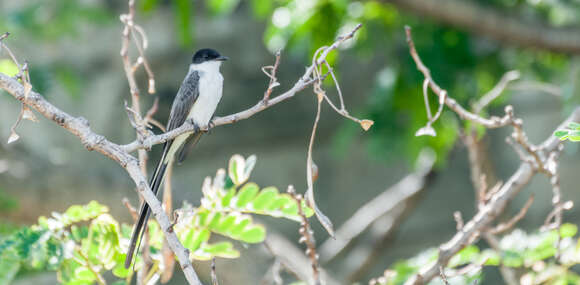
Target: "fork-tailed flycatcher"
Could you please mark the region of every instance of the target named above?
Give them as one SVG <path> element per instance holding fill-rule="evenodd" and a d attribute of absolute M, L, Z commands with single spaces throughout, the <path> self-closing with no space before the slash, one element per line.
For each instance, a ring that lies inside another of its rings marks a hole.
<path fill-rule="evenodd" d="M 219 70 L 222 62 L 228 59 L 212 49 L 200 49 L 195 53 L 187 74 L 173 102 L 166 130 L 170 131 L 181 126 L 188 119 L 192 121 L 196 129 L 207 126 L 211 119 L 222 96 L 223 78 Z M 165 142 L 162 155 L 151 178 L 150 187 L 155 195 L 158 191 L 162 183 L 166 169 L 173 162 L 177 155 L 178 162 L 182 162 L 191 148 L 197 143 L 203 133 L 198 130 L 194 133 L 186 133 Z M 130 268 L 135 250 L 145 231 L 150 212 L 148 204 L 144 201 L 140 211 L 139 218 L 134 229 L 125 261 L 125 267 Z"/>

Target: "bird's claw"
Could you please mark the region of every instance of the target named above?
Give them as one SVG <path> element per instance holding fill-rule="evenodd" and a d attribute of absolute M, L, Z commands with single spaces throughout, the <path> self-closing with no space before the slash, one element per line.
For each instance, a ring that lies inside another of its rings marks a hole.
<path fill-rule="evenodd" d="M 200 128 L 198 124 L 196 124 L 194 120 L 192 119 L 194 118 L 190 118 L 186 120 L 189 121 L 187 122 L 193 126 L 193 129 L 194 133 L 198 133 L 200 130 Z"/>

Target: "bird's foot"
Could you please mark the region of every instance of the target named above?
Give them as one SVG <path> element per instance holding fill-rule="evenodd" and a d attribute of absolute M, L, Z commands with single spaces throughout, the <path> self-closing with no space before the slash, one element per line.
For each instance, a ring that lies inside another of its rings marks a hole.
<path fill-rule="evenodd" d="M 196 133 L 200 132 L 200 128 L 198 124 L 192 119 L 194 118 L 190 118 L 186 120 L 193 126 L 194 133 Z"/>
<path fill-rule="evenodd" d="M 209 121 L 206 129 L 205 132 L 209 134 L 211 130 L 215 127 L 215 125 L 213 121 L 213 119 Z"/>

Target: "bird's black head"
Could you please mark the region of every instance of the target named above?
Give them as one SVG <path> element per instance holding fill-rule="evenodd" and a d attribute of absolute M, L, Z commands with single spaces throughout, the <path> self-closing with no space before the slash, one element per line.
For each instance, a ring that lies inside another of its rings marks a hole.
<path fill-rule="evenodd" d="M 228 57 L 223 56 L 219 54 L 216 50 L 207 48 L 205 48 L 197 51 L 194 55 L 192 60 L 194 64 L 198 64 L 209 61 L 224 61 L 228 59 Z"/>

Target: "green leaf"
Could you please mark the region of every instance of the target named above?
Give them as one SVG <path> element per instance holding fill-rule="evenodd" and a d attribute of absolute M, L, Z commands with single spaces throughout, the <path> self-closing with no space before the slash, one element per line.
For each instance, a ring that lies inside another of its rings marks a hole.
<path fill-rule="evenodd" d="M 125 268 L 124 263 L 126 256 L 127 255 L 123 254 L 119 253 L 120 254 L 116 254 L 115 258 L 116 264 L 112 271 L 113 275 L 120 278 L 125 278 L 129 275 L 132 270 L 131 268 L 127 269 Z"/>
<path fill-rule="evenodd" d="M 567 135 L 568 135 L 569 132 L 566 130 L 557 130 L 554 134 L 556 137 L 561 138 Z"/>
<path fill-rule="evenodd" d="M 286 204 L 282 210 L 283 213 L 289 216 L 298 216 L 298 206 L 296 202 L 295 201 L 291 201 L 293 202 L 291 203 Z"/>
<path fill-rule="evenodd" d="M 14 278 L 18 272 L 20 268 L 20 259 L 17 254 L 13 251 L 7 251 L 3 253 L 5 254 L 0 255 L 0 284 L 11 284 Z"/>
<path fill-rule="evenodd" d="M 234 184 L 234 185 L 238 186 L 245 182 L 244 175 L 245 160 L 244 159 L 241 155 L 236 154 L 231 157 L 229 162 L 228 171 L 228 175 L 231 180 Z"/>
<path fill-rule="evenodd" d="M 521 267 L 523 264 L 523 258 L 520 253 L 512 250 L 507 250 L 503 252 L 502 253 L 502 264 L 509 267 Z"/>
<path fill-rule="evenodd" d="M 266 230 L 263 226 L 259 225 L 258 225 L 251 227 L 247 228 L 244 232 L 241 233 L 240 238 L 243 241 L 247 243 L 258 243 L 263 242 L 266 236 Z"/>
<path fill-rule="evenodd" d="M 225 196 L 222 199 L 222 206 L 225 207 L 230 206 L 230 203 L 232 199 L 235 195 L 236 193 L 236 189 L 234 188 L 230 188 L 232 189 L 229 189 Z"/>
<path fill-rule="evenodd" d="M 191 19 L 193 18 L 193 1 L 189 0 L 174 0 L 174 12 L 176 15 L 175 19 L 175 23 L 176 29 L 180 43 L 183 47 L 187 47 L 191 46 L 193 39 L 191 23 Z"/>
<path fill-rule="evenodd" d="M 484 262 L 485 261 L 484 265 L 493 266 L 499 266 L 501 261 L 501 258 L 499 254 L 495 251 L 490 249 L 487 249 L 482 251 L 477 262 L 479 264 Z"/>
<path fill-rule="evenodd" d="M 266 210 L 267 207 L 271 204 L 276 201 L 276 197 L 279 195 L 278 190 L 274 187 L 269 187 L 262 189 L 256 198 L 252 201 L 253 209 L 258 210 Z"/>
<path fill-rule="evenodd" d="M 142 11 L 146 12 L 150 12 L 158 7 L 159 3 L 159 0 L 143 0 L 138 2 L 142 5 L 140 5 Z"/>
<path fill-rule="evenodd" d="M 579 142 L 580 140 L 580 132 L 575 132 L 575 133 L 568 136 L 568 139 L 573 142 Z"/>
<path fill-rule="evenodd" d="M 573 130 L 580 130 L 580 123 L 572 122 L 571 121 L 568 125 L 568 129 L 569 128 Z"/>
<path fill-rule="evenodd" d="M 294 201 L 288 194 L 284 193 L 284 194 L 278 196 L 274 202 L 270 204 L 266 207 L 266 211 L 269 211 L 280 210 L 286 206 L 286 205 L 291 203 Z"/>
<path fill-rule="evenodd" d="M 253 0 L 251 1 L 253 14 L 258 18 L 260 19 L 264 19 L 269 15 L 272 10 L 272 1 L 270 0 Z"/>
<path fill-rule="evenodd" d="M 245 205 L 255 198 L 259 190 L 259 188 L 257 184 L 253 183 L 248 183 L 242 187 L 237 196 L 237 199 L 236 206 L 240 208 L 244 207 Z"/>
<path fill-rule="evenodd" d="M 219 213 L 214 213 L 210 215 L 212 217 L 210 222 L 208 225 L 209 228 L 214 229 L 212 228 L 217 228 L 218 226 L 221 222 L 222 214 L 218 212 Z"/>
<path fill-rule="evenodd" d="M 202 229 L 200 230 L 195 232 L 195 235 L 190 250 L 194 251 L 196 250 L 200 247 L 202 243 L 207 242 L 209 239 L 211 234 L 209 230 L 207 229 Z"/>
<path fill-rule="evenodd" d="M 578 228 L 576 225 L 568 223 L 566 223 L 560 226 L 560 235 L 562 238 L 571 237 L 575 236 L 578 230 Z"/>
<path fill-rule="evenodd" d="M 83 266 L 76 268 L 75 272 L 74 270 L 75 278 L 76 279 L 80 281 L 95 281 L 97 277 L 96 276 L 96 275 L 87 268 Z"/>
<path fill-rule="evenodd" d="M 453 268 L 462 265 L 468 264 L 473 262 L 475 258 L 479 253 L 479 249 L 477 246 L 471 245 L 466 247 L 453 256 L 449 262 L 448 266 Z"/>
<path fill-rule="evenodd" d="M 0 61 L 0 73 L 3 73 L 11 77 L 12 77 L 18 74 L 19 73 L 19 69 L 13 61 L 8 59 L 3 59 L 1 60 Z"/>
<path fill-rule="evenodd" d="M 234 226 L 233 226 L 229 232 L 230 235 L 233 236 L 237 237 L 240 236 L 247 226 L 251 224 L 251 217 L 249 216 L 242 216 L 240 217 L 242 218 L 238 219 L 238 223 Z"/>
<path fill-rule="evenodd" d="M 236 222 L 237 216 L 231 215 L 229 215 L 223 219 L 222 220 L 220 224 L 216 227 L 216 230 L 220 232 L 227 232 L 233 227 Z"/>
<path fill-rule="evenodd" d="M 196 254 L 201 254 L 197 257 L 202 260 L 205 259 L 209 259 L 213 256 L 216 256 L 226 258 L 235 258 L 239 257 L 239 252 L 233 248 L 232 242 L 220 242 L 215 244 L 207 245 L 200 249 L 203 253 L 197 250 Z"/>
<path fill-rule="evenodd" d="M 212 13 L 217 14 L 229 14 L 235 9 L 239 2 L 239 0 L 207 0 L 207 3 L 208 7 Z"/>

